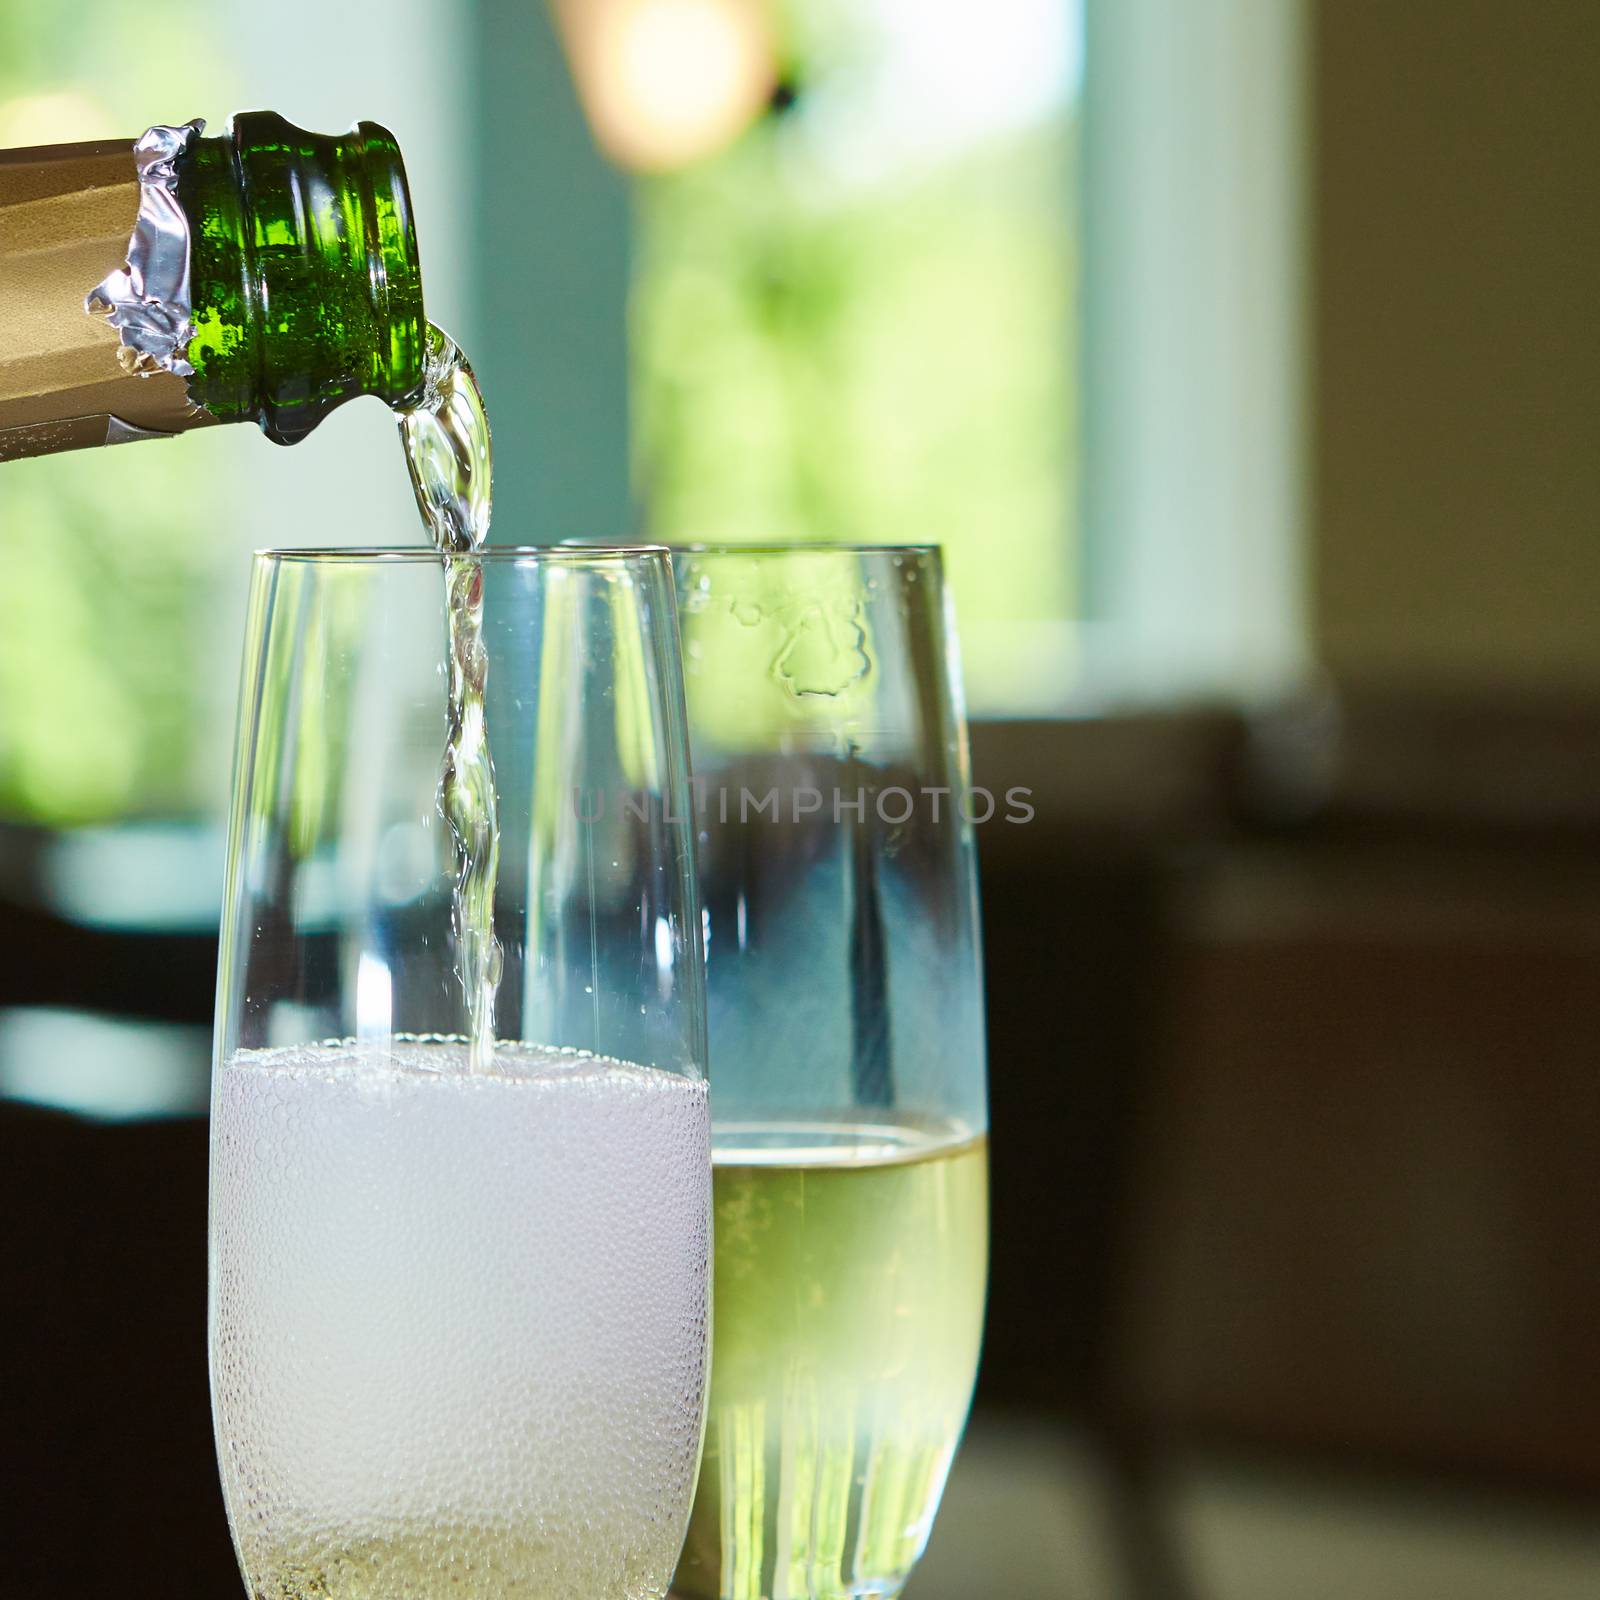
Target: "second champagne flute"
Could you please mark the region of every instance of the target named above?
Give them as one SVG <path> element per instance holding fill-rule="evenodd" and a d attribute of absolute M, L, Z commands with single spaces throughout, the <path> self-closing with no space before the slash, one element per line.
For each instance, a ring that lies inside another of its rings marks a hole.
<path fill-rule="evenodd" d="M 561 1594 L 575 1600 L 659 1600 L 680 1550 L 701 1442 L 707 1361 L 710 1178 L 702 953 L 687 808 L 686 744 L 670 567 L 663 550 L 494 550 L 451 558 L 481 609 L 488 695 L 447 716 L 445 577 L 433 551 L 285 551 L 258 556 L 251 596 L 222 935 L 212 1125 L 210 1359 L 217 1445 L 228 1515 L 248 1589 L 261 1600 L 493 1600 Z"/>
<path fill-rule="evenodd" d="M 694 1600 L 861 1600 L 898 1595 L 925 1545 L 966 1415 L 977 1365 L 987 1269 L 986 1089 L 973 832 L 966 743 L 947 598 L 937 549 L 789 546 L 676 551 L 705 910 L 712 1059 L 715 1222 L 714 1363 L 704 1465 L 675 1591 Z"/>

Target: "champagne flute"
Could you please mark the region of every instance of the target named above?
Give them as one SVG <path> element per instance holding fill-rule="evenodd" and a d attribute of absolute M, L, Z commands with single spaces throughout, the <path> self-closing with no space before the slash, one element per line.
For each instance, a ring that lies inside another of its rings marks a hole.
<path fill-rule="evenodd" d="M 972 792 L 949 606 L 936 548 L 715 547 L 675 552 L 705 908 L 712 1059 L 715 1240 L 713 1372 L 705 1460 L 674 1592 L 694 1600 L 839 1600 L 898 1595 L 925 1545 L 969 1406 L 979 1349 L 987 1270 L 986 1083 L 972 818 L 987 808 Z"/>
<path fill-rule="evenodd" d="M 708 1348 L 710 1182 L 701 929 L 689 825 L 685 729 L 670 561 L 662 549 L 495 550 L 451 556 L 475 566 L 488 671 L 484 724 L 494 795 L 440 788 L 448 721 L 454 775 L 463 771 L 460 707 L 447 719 L 446 587 L 435 551 L 280 551 L 257 557 L 250 600 L 221 949 L 212 1121 L 210 1355 L 217 1448 L 230 1524 L 250 1594 L 275 1600 L 503 1600 L 516 1595 L 638 1600 L 665 1594 L 690 1508 L 702 1433 Z"/>

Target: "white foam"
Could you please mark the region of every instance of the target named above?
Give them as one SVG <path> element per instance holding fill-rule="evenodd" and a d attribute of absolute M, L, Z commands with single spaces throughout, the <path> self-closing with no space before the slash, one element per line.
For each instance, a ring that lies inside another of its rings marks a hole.
<path fill-rule="evenodd" d="M 449 1575 L 453 1594 L 635 1597 L 665 1593 L 693 1491 L 706 1376 L 709 1221 L 709 1117 L 704 1084 L 600 1058 L 502 1045 L 493 1072 L 469 1074 L 461 1044 L 419 1042 L 240 1053 L 222 1069 L 214 1117 L 212 1312 L 213 1393 L 224 1482 L 241 1557 L 258 1593 L 296 1595 L 359 1549 L 361 1595 L 428 1593 L 427 1571 Z"/>

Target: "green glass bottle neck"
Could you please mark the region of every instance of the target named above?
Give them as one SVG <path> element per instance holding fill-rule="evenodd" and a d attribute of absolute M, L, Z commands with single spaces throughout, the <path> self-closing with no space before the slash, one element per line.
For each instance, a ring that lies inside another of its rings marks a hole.
<path fill-rule="evenodd" d="M 397 143 L 387 130 L 366 121 L 337 137 L 306 133 L 272 112 L 236 114 L 224 137 L 194 140 L 180 166 L 179 196 L 191 228 L 190 286 L 195 336 L 188 350 L 190 399 L 224 422 L 254 418 L 275 442 L 296 443 L 336 406 L 358 395 L 376 395 L 394 408 L 415 397 L 422 386 L 426 330 L 415 232 L 404 169 Z"/>

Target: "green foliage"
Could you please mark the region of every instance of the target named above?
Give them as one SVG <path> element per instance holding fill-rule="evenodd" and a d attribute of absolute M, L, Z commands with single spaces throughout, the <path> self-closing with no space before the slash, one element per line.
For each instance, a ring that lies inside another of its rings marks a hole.
<path fill-rule="evenodd" d="M 52 823 L 84 822 L 126 813 L 184 810 L 190 799 L 196 723 L 214 553 L 219 547 L 186 505 L 182 468 L 193 467 L 204 453 L 204 443 L 191 439 L 95 451 L 90 459 L 69 455 L 11 462 L 0 468 L 0 573 L 4 573 L 5 619 L 0 628 L 0 812 Z"/>
<path fill-rule="evenodd" d="M 192 439 L 5 463 L 0 474 L 0 814 L 61 825 L 135 814 L 193 810 L 199 708 L 210 700 L 208 629 L 222 543 L 216 532 L 223 494 L 202 440 Z M 52 126 L 33 133 L 39 140 L 103 137 L 111 128 L 133 136 L 154 120 L 191 114 L 194 94 L 225 92 L 225 76 L 204 48 L 199 0 L 154 0 L 133 8 L 113 0 L 82 0 L 71 6 L 0 7 L 0 109 L 28 97 L 64 95 L 60 115 L 84 116 L 90 125 Z M 189 41 L 175 70 L 168 40 Z"/>
<path fill-rule="evenodd" d="M 225 93 L 228 72 L 206 40 L 204 0 L 141 0 L 137 6 L 118 0 L 77 0 L 72 4 L 0 6 L 0 100 L 65 93 L 101 112 L 104 124 L 136 133 L 157 120 L 191 116 L 204 109 L 194 97 Z M 51 130 L 49 138 L 102 137 L 101 127 L 80 134 L 68 129 Z M 183 39 L 183 50 L 174 53 L 172 40 Z"/>
<path fill-rule="evenodd" d="M 637 474 L 652 536 L 671 541 L 791 540 L 927 541 L 944 545 L 963 624 L 1059 620 L 1075 603 L 1073 314 L 1076 262 L 1070 230 L 1071 133 L 1060 123 L 993 142 L 942 165 L 857 187 L 819 182 L 799 130 L 771 115 L 714 162 L 641 185 L 633 328 Z M 979 696 L 1003 697 L 1005 685 L 977 682 Z"/>

